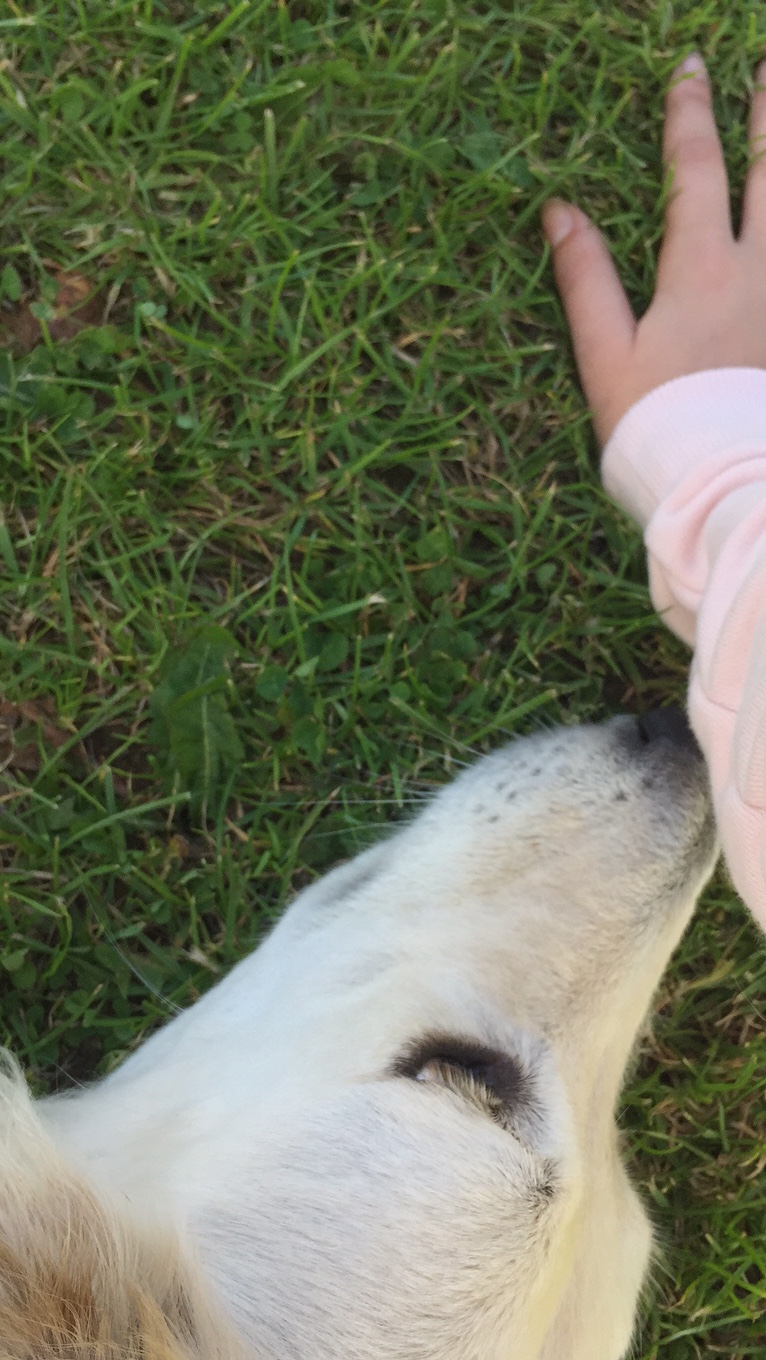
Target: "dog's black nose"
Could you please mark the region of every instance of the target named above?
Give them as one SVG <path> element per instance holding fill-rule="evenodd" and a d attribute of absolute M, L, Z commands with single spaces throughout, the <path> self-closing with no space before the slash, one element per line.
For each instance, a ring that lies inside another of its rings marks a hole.
<path fill-rule="evenodd" d="M 650 711 L 636 718 L 639 737 L 642 743 L 647 744 L 664 739 L 679 747 L 699 753 L 697 741 L 682 710 L 674 706 Z"/>

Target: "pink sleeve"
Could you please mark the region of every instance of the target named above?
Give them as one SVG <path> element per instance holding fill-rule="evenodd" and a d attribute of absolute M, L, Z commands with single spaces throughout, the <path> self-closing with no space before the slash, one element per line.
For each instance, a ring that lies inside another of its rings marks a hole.
<path fill-rule="evenodd" d="M 605 488 L 644 527 L 653 602 L 671 628 L 695 649 L 690 678 L 689 717 L 708 761 L 720 835 L 734 885 L 766 930 L 766 371 L 758 369 L 719 369 L 677 379 L 644 396 L 620 421 L 605 449 L 602 467 Z"/>

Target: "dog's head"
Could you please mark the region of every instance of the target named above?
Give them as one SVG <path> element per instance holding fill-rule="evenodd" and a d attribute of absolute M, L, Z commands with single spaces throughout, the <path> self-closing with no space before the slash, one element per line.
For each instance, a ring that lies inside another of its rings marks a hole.
<path fill-rule="evenodd" d="M 714 861 L 715 845 L 704 764 L 680 716 L 655 716 L 640 724 L 627 719 L 533 736 L 477 763 L 396 835 L 301 894 L 257 953 L 90 1096 L 89 1131 L 74 1138 L 94 1166 L 109 1142 L 110 1174 L 133 1196 L 165 1204 L 184 1221 L 239 1328 L 260 1355 L 296 1360 L 617 1360 L 630 1342 L 636 1299 L 650 1250 L 649 1226 L 619 1162 L 613 1114 L 623 1072 L 655 987 Z"/>
<path fill-rule="evenodd" d="M 275 1356 L 497 1358 L 537 1356 L 612 1360 L 627 1347 L 649 1248 L 649 1228 L 618 1160 L 613 1110 L 627 1059 L 657 983 L 713 861 L 713 835 L 704 767 L 684 725 L 673 716 L 564 730 L 519 741 L 467 771 L 406 829 L 301 895 L 255 961 L 232 979 L 232 1003 L 244 987 L 265 990 L 251 1039 L 259 1053 L 250 1150 L 237 1127 L 218 1152 L 222 1174 L 199 1223 L 210 1265 L 240 1322 Z"/>

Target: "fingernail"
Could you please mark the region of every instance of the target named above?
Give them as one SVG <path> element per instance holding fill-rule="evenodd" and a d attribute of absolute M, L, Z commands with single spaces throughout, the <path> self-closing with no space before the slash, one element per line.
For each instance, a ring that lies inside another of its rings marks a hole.
<path fill-rule="evenodd" d="M 685 58 L 683 62 L 676 68 L 674 76 L 699 75 L 707 76 L 707 72 L 704 60 L 699 53 L 695 52 Z"/>
<path fill-rule="evenodd" d="M 756 70 L 756 74 L 755 78 L 757 86 L 766 86 L 766 58 L 760 62 L 760 63 Z"/>
<path fill-rule="evenodd" d="M 552 247 L 556 248 L 571 232 L 575 224 L 575 219 L 572 210 L 562 200 L 552 199 L 545 204 L 543 211 L 543 225 L 545 233 Z"/>

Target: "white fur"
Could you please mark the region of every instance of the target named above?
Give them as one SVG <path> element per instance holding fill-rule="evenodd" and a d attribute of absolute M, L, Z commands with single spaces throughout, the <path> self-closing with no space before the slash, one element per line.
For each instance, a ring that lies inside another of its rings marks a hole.
<path fill-rule="evenodd" d="M 189 1241 L 251 1353 L 272 1360 L 616 1360 L 630 1345 L 636 1304 L 651 1246 L 647 1219 L 621 1165 L 613 1113 L 626 1063 L 661 973 L 714 861 L 715 850 L 704 767 L 694 752 L 663 739 L 644 745 L 628 719 L 529 737 L 483 760 L 438 795 L 417 820 L 301 894 L 257 952 L 98 1086 L 38 1106 L 57 1148 L 94 1188 L 129 1197 L 132 1213 Z M 398 1058 L 421 1036 L 435 1032 L 476 1040 L 509 1054 L 524 1075 L 525 1096 L 501 1126 L 481 1105 L 425 1070 L 426 1081 L 395 1073 Z"/>

